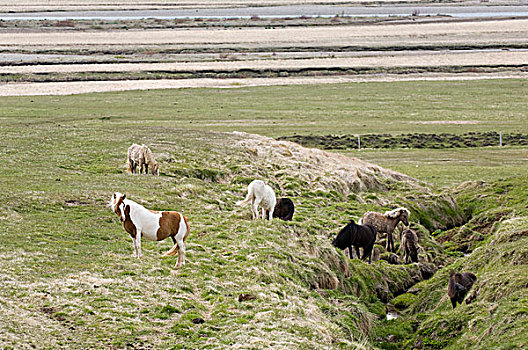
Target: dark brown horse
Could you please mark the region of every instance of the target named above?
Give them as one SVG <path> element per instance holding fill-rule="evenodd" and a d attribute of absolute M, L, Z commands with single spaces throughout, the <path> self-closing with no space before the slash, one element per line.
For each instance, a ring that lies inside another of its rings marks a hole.
<path fill-rule="evenodd" d="M 359 247 L 363 248 L 363 255 L 360 259 L 364 260 L 368 257 L 370 264 L 371 260 L 372 251 L 376 238 L 376 229 L 371 225 L 358 225 L 352 219 L 338 234 L 332 243 L 334 246 L 344 250 L 344 249 L 349 248 L 350 259 L 353 259 L 352 246 L 356 247 L 355 248 L 358 259 L 360 256 Z"/>
<path fill-rule="evenodd" d="M 409 229 L 405 229 L 403 233 L 402 232 L 401 248 L 403 252 L 403 257 L 406 264 L 411 262 L 418 263 L 418 236 L 413 230 Z"/>
<path fill-rule="evenodd" d="M 274 218 L 278 218 L 281 219 L 285 221 L 291 221 L 294 213 L 294 204 L 291 199 L 287 198 L 279 198 L 274 209 L 273 216 Z"/>
<path fill-rule="evenodd" d="M 463 273 L 458 273 L 451 271 L 448 284 L 448 295 L 451 301 L 453 308 L 455 308 L 457 303 L 461 304 L 465 297 L 467 293 L 477 279 L 477 278 L 474 274 L 469 272 Z"/>

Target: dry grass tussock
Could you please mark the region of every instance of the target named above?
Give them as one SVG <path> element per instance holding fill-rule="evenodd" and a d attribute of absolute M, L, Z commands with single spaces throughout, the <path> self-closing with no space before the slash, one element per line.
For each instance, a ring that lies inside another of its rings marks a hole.
<path fill-rule="evenodd" d="M 272 138 L 257 135 L 238 132 L 233 133 L 244 138 L 237 143 L 251 154 L 253 167 L 269 166 L 269 164 L 280 164 L 281 168 L 275 175 L 283 174 L 287 168 L 287 175 L 298 178 L 301 182 L 306 182 L 313 190 L 334 191 L 346 195 L 354 192 L 378 189 L 386 189 L 390 183 L 405 182 L 411 187 L 416 188 L 420 187 L 417 180 L 400 173 L 383 168 L 356 158 L 312 148 L 306 148 L 295 143 L 287 141 L 278 141 Z"/>

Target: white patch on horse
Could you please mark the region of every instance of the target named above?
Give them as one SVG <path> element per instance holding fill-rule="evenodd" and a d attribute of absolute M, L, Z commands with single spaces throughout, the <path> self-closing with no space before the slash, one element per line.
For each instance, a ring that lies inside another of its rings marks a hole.
<path fill-rule="evenodd" d="M 160 212 L 153 212 L 147 209 L 135 202 L 126 198 L 123 202 L 126 207 L 126 205 L 130 206 L 130 218 L 136 229 L 138 233 L 141 232 L 142 236 L 146 239 L 150 241 L 157 241 L 157 233 L 160 226 L 159 222 L 162 215 Z"/>

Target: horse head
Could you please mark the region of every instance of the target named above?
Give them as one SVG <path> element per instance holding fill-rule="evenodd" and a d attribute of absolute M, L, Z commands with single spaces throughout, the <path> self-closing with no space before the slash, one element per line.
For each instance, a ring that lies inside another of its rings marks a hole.
<path fill-rule="evenodd" d="M 352 221 L 344 227 L 340 231 L 336 237 L 332 242 L 332 244 L 336 247 L 344 250 L 350 246 L 352 241 L 353 225 L 355 225 L 356 224 Z"/>
<path fill-rule="evenodd" d="M 152 167 L 152 175 L 159 176 L 159 165 L 156 161 Z"/>
<path fill-rule="evenodd" d="M 124 214 L 122 210 L 121 211 L 121 206 L 123 203 L 126 197 L 126 195 L 118 192 L 115 192 L 111 198 L 109 205 L 113 210 L 120 218 L 121 221 L 124 221 Z"/>
<path fill-rule="evenodd" d="M 408 215 L 409 217 L 410 213 L 407 209 L 403 208 L 400 209 L 399 219 L 403 222 L 405 226 L 409 226 Z"/>

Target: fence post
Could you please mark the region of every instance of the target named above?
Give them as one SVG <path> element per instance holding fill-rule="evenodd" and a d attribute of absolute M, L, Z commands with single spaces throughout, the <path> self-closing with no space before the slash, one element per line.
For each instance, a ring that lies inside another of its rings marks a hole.
<path fill-rule="evenodd" d="M 500 147 L 502 147 L 502 132 L 501 130 L 499 134 L 500 142 Z"/>
<path fill-rule="evenodd" d="M 360 136 L 359 133 L 357 137 L 358 139 L 358 149 L 361 149 L 361 145 Z"/>

